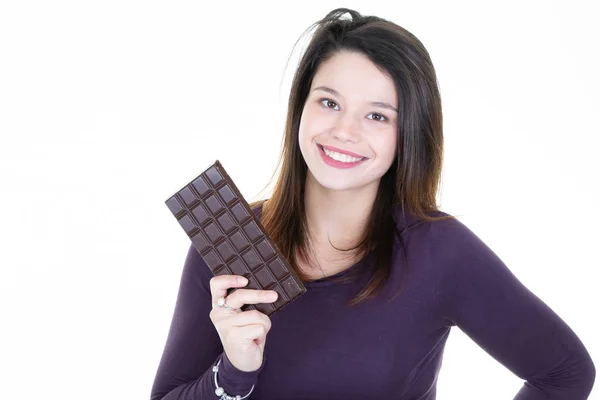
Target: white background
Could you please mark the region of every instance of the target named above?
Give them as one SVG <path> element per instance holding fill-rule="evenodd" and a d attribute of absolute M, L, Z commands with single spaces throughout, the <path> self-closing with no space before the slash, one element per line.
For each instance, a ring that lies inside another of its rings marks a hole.
<path fill-rule="evenodd" d="M 0 369 L 2 399 L 148 399 L 171 319 L 184 259 L 190 242 L 163 202 L 218 158 L 249 200 L 255 200 L 275 169 L 282 134 L 289 84 L 297 56 L 286 62 L 296 40 L 309 25 L 341 5 L 389 19 L 416 34 L 431 54 L 440 82 L 444 115 L 445 158 L 440 207 L 463 221 L 495 251 L 524 284 L 556 311 L 577 333 L 599 365 L 598 304 L 599 189 L 598 180 L 599 41 L 600 31 L 592 1 L 567 2 L 321 1 L 314 5 L 300 3 L 121 1 L 3 1 L 0 6 L 0 294 L 1 314 Z M 438 384 L 438 399 L 512 399 L 523 383 L 454 327 L 448 342 Z M 597 388 L 589 398 L 600 398 Z"/>

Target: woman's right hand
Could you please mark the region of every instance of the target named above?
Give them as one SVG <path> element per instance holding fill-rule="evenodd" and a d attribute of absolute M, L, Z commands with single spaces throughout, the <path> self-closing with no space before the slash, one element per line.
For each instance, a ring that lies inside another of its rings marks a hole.
<path fill-rule="evenodd" d="M 241 371 L 255 371 L 262 365 L 266 336 L 271 327 L 271 322 L 269 317 L 257 310 L 241 311 L 241 307 L 246 304 L 271 303 L 276 301 L 278 295 L 276 291 L 251 289 L 239 289 L 227 296 L 228 289 L 244 287 L 247 283 L 244 277 L 237 275 L 222 275 L 211 278 L 210 287 L 212 298 L 212 309 L 210 313 L 210 318 L 216 328 L 225 352 L 231 364 Z M 232 311 L 218 306 L 217 302 L 220 297 L 226 298 L 226 304 L 232 308 Z"/>

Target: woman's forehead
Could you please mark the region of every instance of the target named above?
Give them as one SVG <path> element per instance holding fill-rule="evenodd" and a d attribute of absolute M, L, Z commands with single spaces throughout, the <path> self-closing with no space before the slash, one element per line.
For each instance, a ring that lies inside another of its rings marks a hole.
<path fill-rule="evenodd" d="M 375 102 L 388 103 L 397 108 L 397 99 L 394 81 L 365 55 L 355 52 L 341 52 L 324 61 L 319 67 L 312 81 L 311 92 L 316 90 L 330 93 L 343 98 L 349 97 L 362 98 Z"/>

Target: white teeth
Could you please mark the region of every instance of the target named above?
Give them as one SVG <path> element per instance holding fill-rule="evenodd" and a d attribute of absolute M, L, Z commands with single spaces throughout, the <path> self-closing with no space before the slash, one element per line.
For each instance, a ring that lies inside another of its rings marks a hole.
<path fill-rule="evenodd" d="M 349 156 L 349 155 L 339 153 L 327 150 L 328 149 L 323 148 L 324 151 L 327 155 L 335 160 L 346 163 L 349 163 L 361 161 L 364 158 L 360 157 L 358 158 Z"/>

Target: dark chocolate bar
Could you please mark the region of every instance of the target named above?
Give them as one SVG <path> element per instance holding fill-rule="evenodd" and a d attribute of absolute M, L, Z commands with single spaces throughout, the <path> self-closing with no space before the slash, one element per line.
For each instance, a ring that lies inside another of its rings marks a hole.
<path fill-rule="evenodd" d="M 245 276 L 250 282 L 243 288 L 273 290 L 278 293 L 278 299 L 273 303 L 264 303 L 242 306 L 243 311 L 256 309 L 267 315 L 272 315 L 306 292 L 306 288 L 267 233 L 257 216 L 246 201 L 219 161 L 217 161 L 165 202 L 182 227 L 205 262 L 215 276 L 229 274 Z M 229 290 L 229 295 L 238 289 L 234 288 Z"/>

